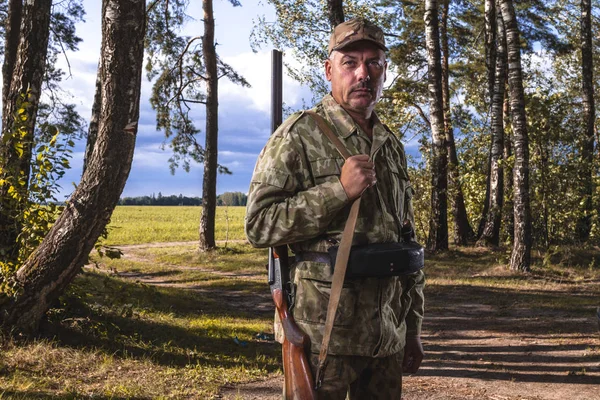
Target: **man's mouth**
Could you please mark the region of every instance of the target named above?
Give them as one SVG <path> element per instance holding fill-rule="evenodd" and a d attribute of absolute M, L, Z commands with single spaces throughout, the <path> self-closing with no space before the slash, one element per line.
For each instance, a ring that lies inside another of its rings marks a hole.
<path fill-rule="evenodd" d="M 356 87 L 358 88 L 354 88 L 351 92 L 369 93 L 373 92 L 372 91 L 372 89 L 368 87 Z"/>

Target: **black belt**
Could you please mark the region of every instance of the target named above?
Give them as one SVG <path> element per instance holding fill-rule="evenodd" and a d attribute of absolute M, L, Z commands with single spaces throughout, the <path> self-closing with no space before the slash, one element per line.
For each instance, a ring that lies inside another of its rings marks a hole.
<path fill-rule="evenodd" d="M 319 252 L 299 252 L 294 255 L 294 262 L 299 262 L 304 261 L 325 263 L 330 264 L 331 260 L 329 253 Z"/>

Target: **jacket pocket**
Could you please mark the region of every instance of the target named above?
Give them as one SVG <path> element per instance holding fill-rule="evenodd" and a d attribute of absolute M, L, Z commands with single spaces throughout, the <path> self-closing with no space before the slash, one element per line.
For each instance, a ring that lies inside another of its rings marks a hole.
<path fill-rule="evenodd" d="M 389 163 L 388 165 L 390 173 L 390 177 L 392 184 L 393 190 L 391 194 L 393 198 L 392 197 L 392 202 L 398 209 L 397 211 L 399 215 L 404 216 L 405 212 L 405 196 L 411 194 L 407 192 L 409 178 L 405 170 L 400 166 L 394 163 Z"/>
<path fill-rule="evenodd" d="M 280 189 L 285 189 L 290 177 L 291 176 L 287 173 L 274 168 L 266 171 L 257 171 L 252 175 L 251 183 L 267 184 L 276 187 Z"/>
<path fill-rule="evenodd" d="M 296 295 L 296 300 L 294 310 L 294 318 L 300 321 L 316 324 L 325 324 L 326 320 L 328 306 L 331 290 L 331 282 L 308 279 L 299 279 L 297 284 Z M 342 289 L 339 303 L 334 322 L 334 326 L 347 327 L 352 326 L 355 318 L 356 308 L 358 296 L 358 291 L 352 282 L 346 282 Z"/>
<path fill-rule="evenodd" d="M 341 171 L 341 166 L 343 163 L 343 159 L 339 158 L 320 158 L 322 159 L 311 160 L 310 163 L 313 177 L 316 185 L 326 182 L 329 182 L 339 178 Z"/>

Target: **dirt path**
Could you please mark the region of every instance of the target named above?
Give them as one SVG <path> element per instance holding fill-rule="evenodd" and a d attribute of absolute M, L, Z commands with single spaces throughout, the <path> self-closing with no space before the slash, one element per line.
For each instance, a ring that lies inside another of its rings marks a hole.
<path fill-rule="evenodd" d="M 554 296 L 599 296 L 599 283 L 581 284 L 566 286 L 554 286 L 549 290 L 514 291 L 462 285 L 433 287 L 427 292 L 427 311 L 422 338 L 426 353 L 426 359 L 417 375 L 405 377 L 403 400 L 448 400 L 471 399 L 494 400 L 600 400 L 600 333 L 593 309 L 589 314 L 573 316 L 558 310 L 528 306 L 529 302 L 541 299 L 551 301 Z M 276 400 L 281 398 L 282 375 L 275 375 L 265 380 L 241 385 L 222 388 L 220 399 Z M 176 246 L 190 242 L 119 246 L 125 257 L 149 261 L 140 250 L 147 247 Z M 261 296 L 252 304 L 240 302 L 240 307 L 258 307 L 264 310 L 273 307 L 269 296 Z M 125 276 L 148 284 L 163 285 L 159 280 L 138 274 L 134 276 Z M 506 308 L 506 298 L 496 306 L 493 296 L 511 296 L 511 306 Z M 204 272 L 233 276 L 233 274 L 202 268 Z M 257 274 L 250 279 L 265 279 Z M 171 266 L 175 268 L 191 268 L 184 266 Z"/>
<path fill-rule="evenodd" d="M 473 324 L 462 321 L 462 328 L 437 330 L 440 326 L 459 321 L 446 315 L 428 315 L 423 336 L 426 358 L 418 374 L 404 378 L 404 400 L 446 400 L 473 399 L 506 400 L 600 400 L 600 341 L 597 336 L 576 334 L 535 337 L 523 332 L 497 334 L 490 330 L 472 330 Z M 264 381 L 223 389 L 223 399 L 237 399 L 270 400 L 280 399 L 281 377 L 277 376 Z"/>

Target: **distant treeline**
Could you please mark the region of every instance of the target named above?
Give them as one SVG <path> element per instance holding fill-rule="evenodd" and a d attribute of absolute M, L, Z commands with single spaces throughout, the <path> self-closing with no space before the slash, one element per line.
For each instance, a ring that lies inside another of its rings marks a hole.
<path fill-rule="evenodd" d="M 202 206 L 202 198 L 198 197 L 188 197 L 181 194 L 177 195 L 163 196 L 160 191 L 157 196 L 153 193 L 151 196 L 124 197 L 120 199 L 118 205 L 134 205 L 139 206 L 143 205 L 154 206 Z M 222 206 L 245 206 L 247 201 L 247 197 L 244 193 L 238 192 L 225 192 L 217 197 L 217 205 Z"/>

